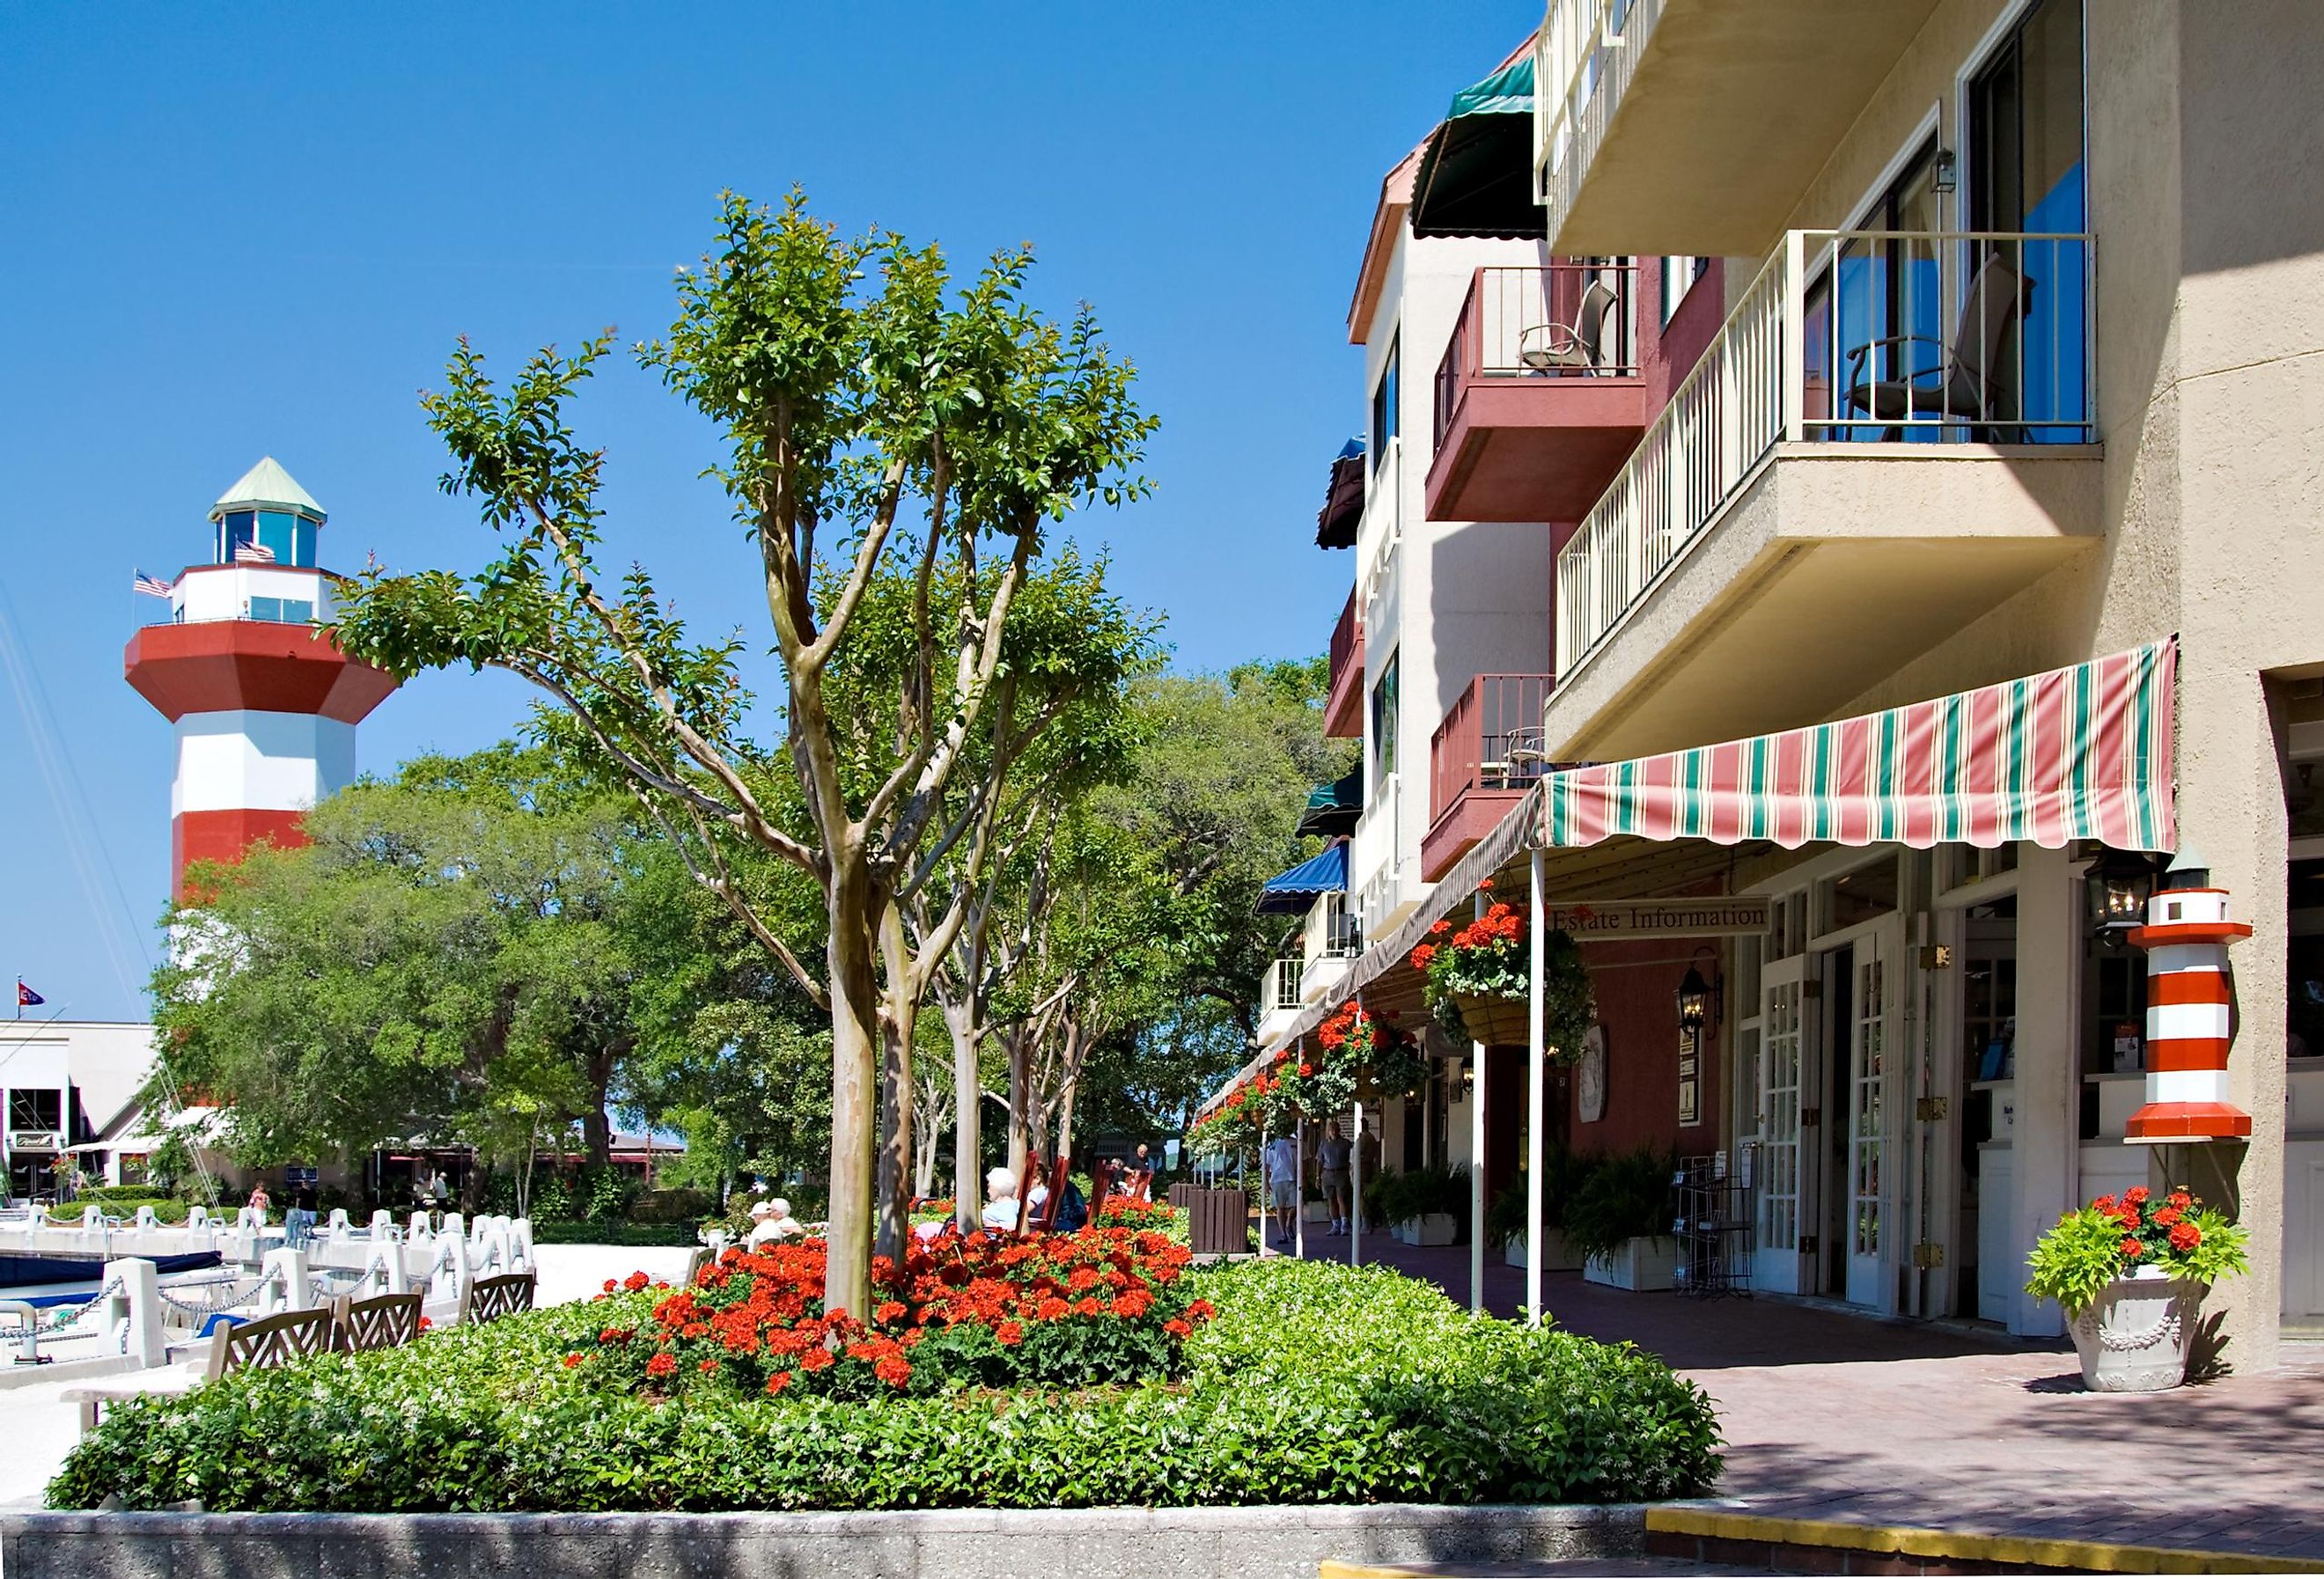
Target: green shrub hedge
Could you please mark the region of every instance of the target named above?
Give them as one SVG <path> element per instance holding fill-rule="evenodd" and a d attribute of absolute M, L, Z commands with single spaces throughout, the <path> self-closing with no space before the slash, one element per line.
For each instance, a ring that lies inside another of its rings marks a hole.
<path fill-rule="evenodd" d="M 532 1231 L 536 1244 L 603 1244 L 634 1248 L 674 1245 L 693 1246 L 700 1243 L 698 1226 L 693 1222 L 650 1223 L 571 1221 L 535 1221 Z"/>
<path fill-rule="evenodd" d="M 141 1207 L 154 1207 L 158 1221 L 170 1225 L 183 1225 L 189 1212 L 187 1202 L 144 1194 L 110 1197 L 92 1201 L 85 1190 L 82 1199 L 49 1208 L 49 1220 L 57 1226 L 78 1226 L 84 1218 L 86 1206 L 97 1205 L 106 1216 L 133 1221 Z"/>
<path fill-rule="evenodd" d="M 242 1373 L 181 1396 L 124 1402 L 74 1448 L 47 1496 L 53 1509 L 93 1508 L 110 1495 L 134 1510 L 195 1499 L 210 1510 L 788 1510 L 1369 1502 L 1616 1501 L 1703 1495 L 1719 1476 L 1718 1432 L 1706 1396 L 1644 1352 L 1467 1315 L 1433 1288 L 1384 1269 L 1270 1260 L 1188 1273 L 1220 1312 L 1187 1341 L 1180 1381 L 1073 1392 L 973 1391 L 846 1403 L 822 1397 L 750 1398 L 700 1389 L 669 1401 L 634 1394 L 560 1358 L 608 1324 L 646 1321 L 654 1295 L 627 1294 L 429 1335 L 414 1346 Z"/>

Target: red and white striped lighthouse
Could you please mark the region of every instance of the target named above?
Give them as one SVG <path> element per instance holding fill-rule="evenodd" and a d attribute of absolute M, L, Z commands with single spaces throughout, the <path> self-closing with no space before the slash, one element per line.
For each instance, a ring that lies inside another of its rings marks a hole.
<path fill-rule="evenodd" d="M 2188 1143 L 2246 1138 L 2252 1132 L 2252 1117 L 2227 1102 L 2227 1066 L 2234 1029 L 2227 945 L 2252 935 L 2251 925 L 2227 920 L 2227 891 L 2209 886 L 2209 873 L 2193 851 L 2181 849 L 2149 901 L 2146 924 L 2130 931 L 2130 941 L 2148 953 L 2145 1104 L 2127 1120 L 2126 1139 L 2135 1143 Z"/>
<path fill-rule="evenodd" d="M 355 726 L 396 687 L 392 675 L 346 657 L 317 626 L 331 620 L 336 577 L 317 565 L 317 542 L 326 512 L 271 456 L 232 485 L 213 507 L 210 561 L 187 567 L 170 588 L 171 620 L 140 629 L 124 649 L 124 677 L 175 726 L 177 754 L 171 799 L 173 895 L 184 901 L 187 866 L 200 859 L 232 862 L 262 838 L 281 847 L 302 844 L 301 813 L 355 777 Z"/>

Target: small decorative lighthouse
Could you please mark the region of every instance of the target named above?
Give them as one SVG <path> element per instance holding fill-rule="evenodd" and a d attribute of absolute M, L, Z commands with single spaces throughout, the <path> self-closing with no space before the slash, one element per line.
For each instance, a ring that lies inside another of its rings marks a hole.
<path fill-rule="evenodd" d="M 2227 1067 L 2233 1031 L 2227 945 L 2252 935 L 2252 926 L 2227 919 L 2228 891 L 2209 886 L 2209 875 L 2200 855 L 2182 848 L 2149 901 L 2146 924 L 2131 931 L 2130 941 L 2148 957 L 2145 1102 L 2127 1121 L 2126 1140 L 2151 1143 L 2195 1143 L 2248 1137 L 2252 1129 L 2251 1116 L 2227 1102 Z"/>
<path fill-rule="evenodd" d="M 234 861 L 262 838 L 281 847 L 302 844 L 301 813 L 355 777 L 355 728 L 397 684 L 389 674 L 346 656 L 318 627 L 332 619 L 336 577 L 317 565 L 317 543 L 326 512 L 280 465 L 268 456 L 229 488 L 208 513 L 213 528 L 209 563 L 188 566 L 170 587 L 171 621 L 141 629 L 124 652 L 125 678 L 175 726 L 177 753 L 171 800 L 173 895 L 184 901 L 186 868 L 196 860 Z"/>

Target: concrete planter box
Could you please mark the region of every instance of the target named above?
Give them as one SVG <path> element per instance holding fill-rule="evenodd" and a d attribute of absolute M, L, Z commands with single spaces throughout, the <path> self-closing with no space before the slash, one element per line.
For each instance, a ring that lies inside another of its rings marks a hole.
<path fill-rule="evenodd" d="M 1665 1237 L 1629 1239 L 1611 1256 L 1591 1258 L 1583 1268 L 1585 1281 L 1633 1291 L 1669 1290 L 1674 1288 L 1679 1252 L 1675 1239 Z"/>
<path fill-rule="evenodd" d="M 1568 1247 L 1563 1230 L 1545 1229 L 1542 1237 L 1545 1248 L 1545 1271 L 1582 1270 L 1582 1260 Z M 1504 1247 L 1503 1254 L 1506 1265 L 1524 1270 L 1528 1264 L 1528 1246 L 1526 1237 L 1520 1235 L 1509 1240 Z"/>
<path fill-rule="evenodd" d="M 2201 1290 L 2196 1283 L 2166 1278 L 2160 1268 L 2142 1268 L 2137 1274 L 2117 1279 L 2070 1324 L 2087 1389 L 2098 1392 L 2153 1392 L 2175 1389 L 2183 1382 L 2188 1361 L 2188 1341 L 2194 1330 Z"/>
<path fill-rule="evenodd" d="M 1458 1235 L 1457 1219 L 1449 1214 L 1426 1214 L 1392 1226 L 1391 1236 L 1398 1242 L 1416 1246 L 1446 1246 L 1454 1244 Z"/>
<path fill-rule="evenodd" d="M 686 1579 L 714 1574 L 744 1579 L 912 1579 L 936 1574 L 1041 1575 L 1129 1573 L 1148 1579 L 1313 1579 L 1321 1562 L 1495 1564 L 1635 1556 L 1644 1549 L 1643 1507 L 1389 1506 L 701 1514 L 309 1514 L 29 1513 L 0 1517 L 0 1564 L 12 1579 L 217 1574 L 244 1579 L 381 1579 L 413 1574 L 430 1579 Z"/>

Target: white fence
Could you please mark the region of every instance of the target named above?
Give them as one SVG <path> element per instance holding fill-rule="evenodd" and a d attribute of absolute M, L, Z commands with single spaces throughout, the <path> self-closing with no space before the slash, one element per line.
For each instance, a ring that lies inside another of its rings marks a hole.
<path fill-rule="evenodd" d="M 1794 231 L 1738 296 L 1727 321 L 1558 557 L 1557 674 L 1568 679 L 1741 488 L 1778 441 L 2084 443 L 2094 430 L 2090 235 L 2063 233 Z"/>

